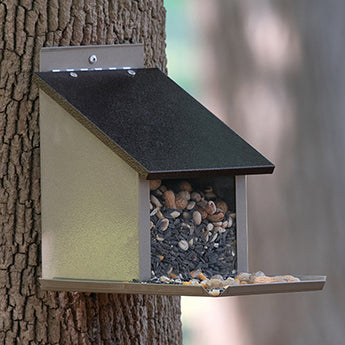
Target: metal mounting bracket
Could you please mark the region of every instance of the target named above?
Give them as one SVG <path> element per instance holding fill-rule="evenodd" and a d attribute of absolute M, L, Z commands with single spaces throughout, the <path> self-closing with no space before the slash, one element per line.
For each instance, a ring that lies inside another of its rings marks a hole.
<path fill-rule="evenodd" d="M 40 56 L 40 72 L 51 71 L 57 72 L 62 71 L 83 71 L 92 70 L 115 69 L 144 68 L 144 44 L 122 44 L 120 45 L 103 45 L 79 46 L 57 47 L 50 47 L 42 48 Z"/>

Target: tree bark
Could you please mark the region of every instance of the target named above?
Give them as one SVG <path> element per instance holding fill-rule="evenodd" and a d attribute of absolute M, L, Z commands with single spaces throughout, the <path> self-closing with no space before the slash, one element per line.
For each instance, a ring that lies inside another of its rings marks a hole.
<path fill-rule="evenodd" d="M 336 0 L 332 1 L 247 0 L 219 1 L 213 2 L 214 25 L 209 25 L 208 38 L 214 52 L 215 78 L 229 124 L 277 165 L 273 176 L 250 176 L 248 189 L 249 243 L 250 268 L 273 274 L 324 274 L 329 276 L 324 291 L 317 293 L 293 294 L 250 297 L 238 300 L 239 315 L 249 340 L 235 343 L 239 345 L 256 344 L 274 345 L 343 344 L 345 337 L 344 319 L 345 236 L 344 228 L 345 180 L 344 148 L 345 144 L 345 81 L 344 64 L 345 2 Z"/>
<path fill-rule="evenodd" d="M 32 82 L 32 73 L 39 70 L 39 53 L 43 46 L 55 46 L 126 43 L 144 42 L 145 47 L 145 63 L 147 67 L 154 66 L 166 70 L 165 41 L 165 11 L 162 0 L 5 0 L 0 3 L 0 193 L 0 343 L 8 345 L 15 344 L 181 344 L 180 297 L 78 293 L 50 293 L 41 291 L 38 282 L 41 273 L 40 260 L 40 165 L 38 114 L 38 89 Z"/>

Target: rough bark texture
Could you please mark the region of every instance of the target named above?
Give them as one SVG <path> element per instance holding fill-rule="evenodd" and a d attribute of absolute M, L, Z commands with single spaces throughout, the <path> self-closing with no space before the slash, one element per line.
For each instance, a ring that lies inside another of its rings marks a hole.
<path fill-rule="evenodd" d="M 39 69 L 39 51 L 44 46 L 104 44 L 145 42 L 145 62 L 147 66 L 155 66 L 166 69 L 165 43 L 165 11 L 162 0 L 6 0 L 0 2 L 0 194 L 0 344 L 181 344 L 180 302 L 178 297 L 166 297 L 131 295 L 69 293 L 48 293 L 40 290 L 38 283 L 40 275 L 40 184 L 38 106 L 38 89 L 32 82 L 32 72 Z"/>
<path fill-rule="evenodd" d="M 248 341 L 233 344 L 277 345 L 343 344 L 345 337 L 344 321 L 345 317 L 345 233 L 344 229 L 345 219 L 344 207 L 345 203 L 345 116 L 345 72 L 344 68 L 345 2 L 337 0 L 331 1 L 247 0 L 213 1 L 214 25 L 210 26 L 209 37 L 214 53 L 215 76 L 230 125 L 275 163 L 277 168 L 272 176 L 254 176 L 249 178 L 249 229 L 250 267 L 254 270 L 262 270 L 267 273 L 328 274 L 328 280 L 324 292 L 250 297 L 239 299 L 238 303 L 245 328 L 241 331 L 248 336 Z"/>

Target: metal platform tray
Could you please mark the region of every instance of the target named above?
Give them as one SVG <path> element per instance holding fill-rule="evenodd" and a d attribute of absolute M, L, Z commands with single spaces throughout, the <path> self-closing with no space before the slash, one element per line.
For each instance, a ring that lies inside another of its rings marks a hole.
<path fill-rule="evenodd" d="M 191 286 L 171 284 L 162 284 L 140 283 L 112 281 L 84 280 L 60 279 L 40 279 L 41 288 L 44 290 L 55 291 L 75 291 L 84 292 L 107 293 L 132 294 L 170 295 L 187 296 L 214 297 L 209 291 L 200 286 Z M 294 275 L 301 280 L 298 282 L 273 283 L 259 284 L 248 284 L 228 287 L 216 297 L 223 297 L 249 295 L 278 293 L 299 292 L 322 290 L 326 281 L 326 276 L 318 276 Z"/>

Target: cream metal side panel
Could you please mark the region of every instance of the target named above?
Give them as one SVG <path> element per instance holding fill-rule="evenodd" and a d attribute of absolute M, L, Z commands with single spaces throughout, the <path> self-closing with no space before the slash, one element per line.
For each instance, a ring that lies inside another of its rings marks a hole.
<path fill-rule="evenodd" d="M 60 278 L 118 280 L 139 279 L 140 262 L 139 243 L 139 179 L 138 174 L 42 91 L 40 91 L 41 122 L 41 159 L 42 243 L 43 279 Z"/>

